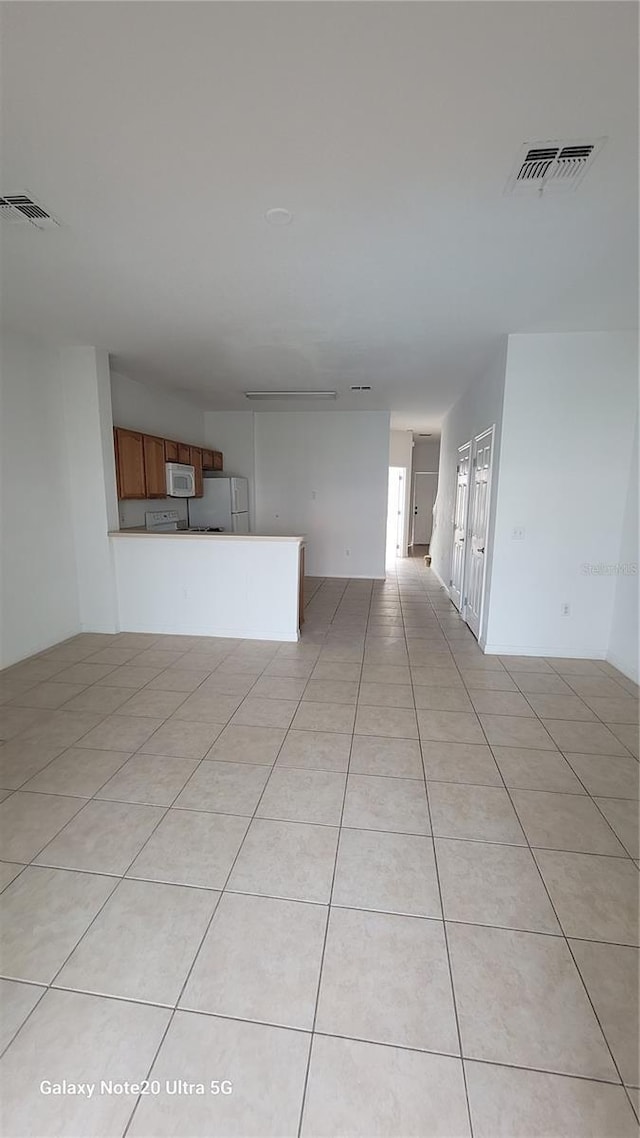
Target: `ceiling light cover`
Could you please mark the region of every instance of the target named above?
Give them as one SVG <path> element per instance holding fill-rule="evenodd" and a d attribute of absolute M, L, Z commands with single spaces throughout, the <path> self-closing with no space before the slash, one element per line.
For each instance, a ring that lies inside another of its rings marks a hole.
<path fill-rule="evenodd" d="M 265 216 L 268 223 L 274 226 L 288 226 L 293 221 L 293 215 L 291 211 L 282 207 L 275 207 L 267 210 Z"/>
<path fill-rule="evenodd" d="M 260 400 L 276 399 L 276 400 L 305 398 L 322 399 L 334 399 L 338 396 L 336 390 L 268 390 L 264 391 L 247 391 L 244 393 L 246 398 Z"/>

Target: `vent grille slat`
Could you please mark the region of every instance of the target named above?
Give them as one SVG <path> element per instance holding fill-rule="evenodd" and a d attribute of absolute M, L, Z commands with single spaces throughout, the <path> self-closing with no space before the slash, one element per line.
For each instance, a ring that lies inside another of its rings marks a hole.
<path fill-rule="evenodd" d="M 0 197 L 0 216 L 10 223 L 28 225 L 40 229 L 45 229 L 58 227 L 59 223 L 51 214 L 46 211 L 42 205 L 29 195 L 23 194 L 11 194 Z"/>
<path fill-rule="evenodd" d="M 584 142 L 541 142 L 524 146 L 504 192 L 528 194 L 559 191 L 572 191 L 579 184 L 606 140 L 602 138 L 594 141 Z"/>

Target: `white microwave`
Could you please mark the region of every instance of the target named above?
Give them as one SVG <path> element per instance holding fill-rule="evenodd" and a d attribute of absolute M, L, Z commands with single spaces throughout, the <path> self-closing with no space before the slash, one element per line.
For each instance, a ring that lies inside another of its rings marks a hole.
<path fill-rule="evenodd" d="M 165 463 L 166 475 L 166 491 L 168 497 L 191 497 L 195 496 L 195 470 L 193 466 L 189 465 L 174 463 Z"/>

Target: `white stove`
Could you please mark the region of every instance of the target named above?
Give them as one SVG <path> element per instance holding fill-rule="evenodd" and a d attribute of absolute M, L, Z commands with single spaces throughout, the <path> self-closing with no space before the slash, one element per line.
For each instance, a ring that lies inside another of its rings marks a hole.
<path fill-rule="evenodd" d="M 183 527 L 179 526 L 180 516 L 178 510 L 164 510 L 160 511 L 145 511 L 145 527 L 148 532 L 159 533 L 168 533 L 181 531 L 192 533 L 221 533 L 225 531 L 221 527 L 209 526 L 195 526 Z"/>
<path fill-rule="evenodd" d="M 163 510 L 161 511 L 149 511 L 145 512 L 145 527 L 148 532 L 153 532 L 157 533 L 166 532 L 175 532 L 179 529 L 178 524 L 180 516 L 177 510 Z"/>

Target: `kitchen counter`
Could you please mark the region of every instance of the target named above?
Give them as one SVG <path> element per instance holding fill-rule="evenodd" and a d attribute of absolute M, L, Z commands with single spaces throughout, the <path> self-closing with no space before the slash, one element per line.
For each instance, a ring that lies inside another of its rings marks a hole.
<path fill-rule="evenodd" d="M 109 536 L 115 576 L 119 626 L 124 631 L 164 634 L 208 636 L 293 641 L 298 639 L 301 619 L 304 537 L 251 534 L 204 533 L 184 531 L 156 533 L 140 528 L 110 532 Z"/>
<path fill-rule="evenodd" d="M 125 537 L 147 537 L 159 539 L 192 538 L 200 539 L 204 538 L 219 541 L 226 541 L 249 542 L 253 541 L 268 542 L 292 542 L 299 545 L 305 541 L 305 537 L 300 535 L 270 535 L 252 534 L 212 533 L 184 530 L 164 532 L 147 531 L 145 527 L 134 527 L 110 532 L 108 536 L 112 538 Z"/>

